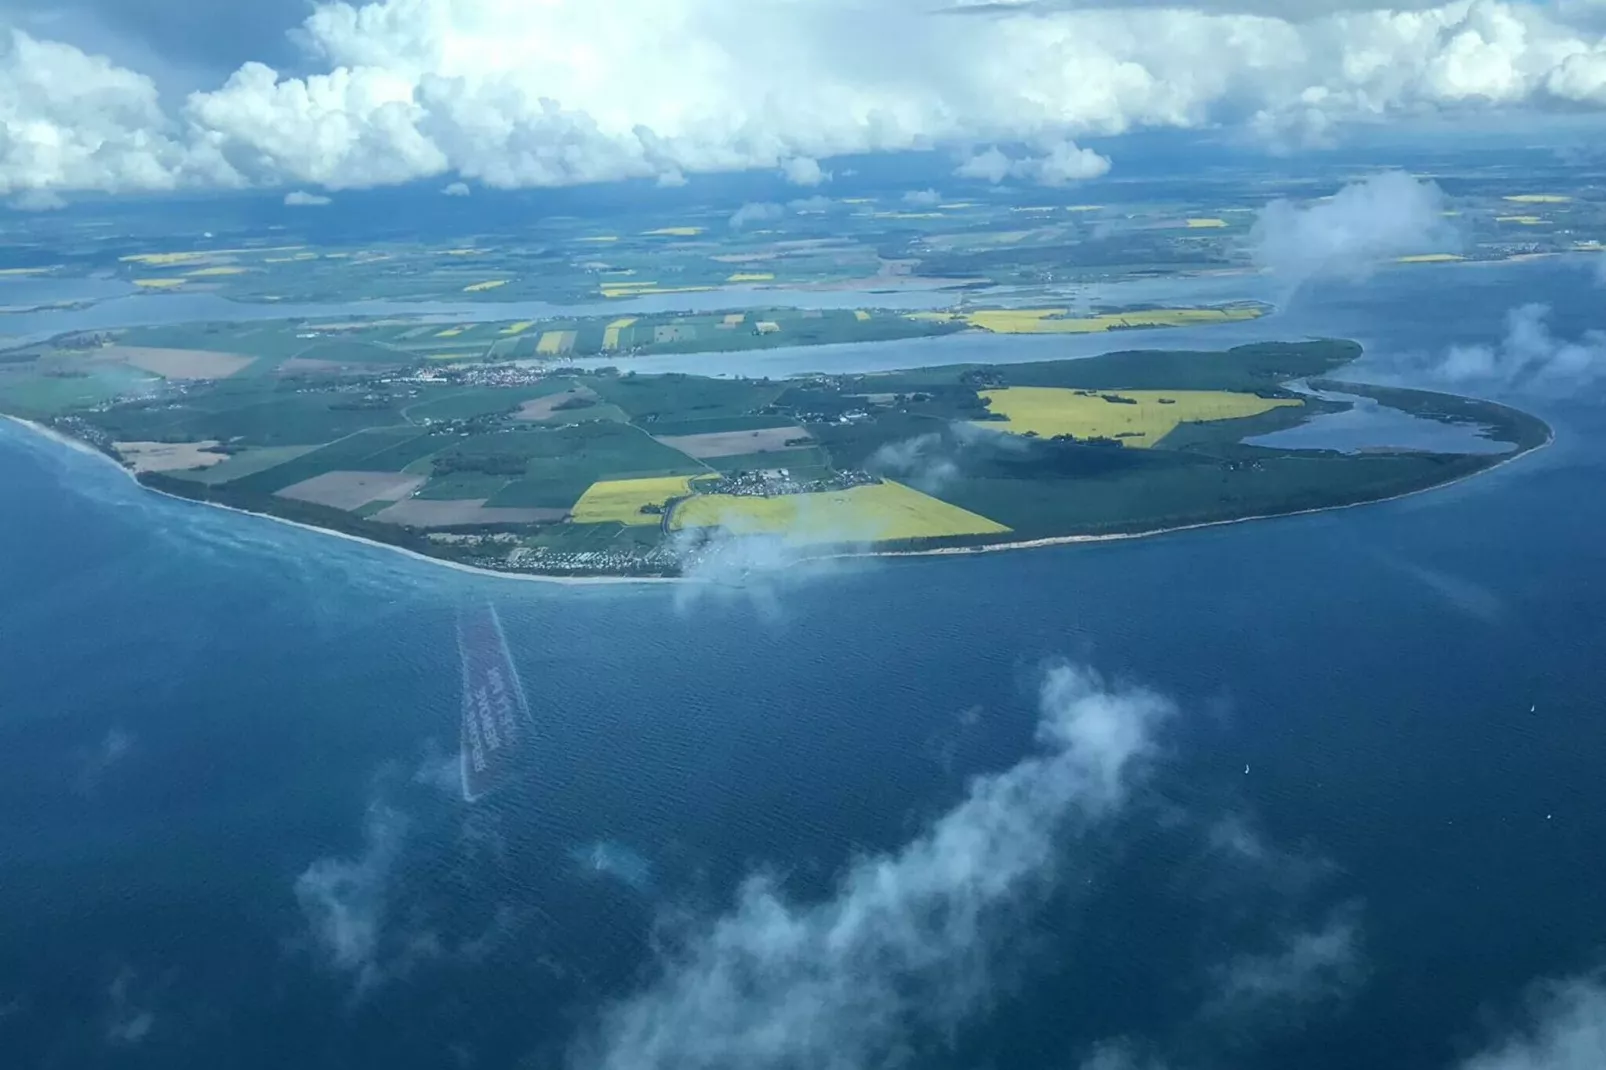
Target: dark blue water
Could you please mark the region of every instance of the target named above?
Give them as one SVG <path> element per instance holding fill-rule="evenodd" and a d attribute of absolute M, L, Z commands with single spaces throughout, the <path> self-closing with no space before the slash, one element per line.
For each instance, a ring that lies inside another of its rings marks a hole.
<path fill-rule="evenodd" d="M 891 1035 L 922 1066 L 1066 1067 L 1103 1039 L 1126 1036 L 1186 1067 L 1449 1067 L 1485 1040 L 1487 1023 L 1517 1007 L 1529 982 L 1590 969 L 1606 944 L 1598 891 L 1606 880 L 1606 538 L 1606 414 L 1585 403 L 1546 401 L 1557 444 L 1478 479 L 1391 504 L 1135 541 L 977 557 L 892 560 L 789 578 L 757 602 L 738 590 L 694 599 L 669 586 L 564 587 L 469 576 L 329 537 L 143 494 L 111 467 L 3 426 L 0 439 L 0 1065 L 24 1067 L 560 1067 L 607 1006 L 654 988 L 664 942 L 698 951 L 696 920 L 721 916 L 744 876 L 769 872 L 800 905 L 830 900 L 834 875 L 855 857 L 899 850 L 964 798 L 967 778 L 1029 759 L 1044 665 L 1067 658 L 1175 699 L 1152 773 L 1093 832 L 1055 834 L 1043 879 L 892 989 L 949 988 L 987 967 L 985 990 L 936 1024 L 900 1002 L 882 1023 L 872 983 L 839 1027 L 887 1029 L 865 1050 L 884 1055 Z M 470 598 L 497 604 L 539 722 L 537 775 L 470 809 L 447 776 L 460 699 L 453 615 Z M 1306 1000 L 1221 1001 L 1244 954 L 1271 955 L 1305 934 L 1339 936 L 1349 953 Z M 875 957 L 831 959 L 813 945 L 746 964 L 833 963 L 837 968 L 784 991 L 787 1007 L 888 972 Z M 774 988 L 750 976 L 708 1013 Z"/>

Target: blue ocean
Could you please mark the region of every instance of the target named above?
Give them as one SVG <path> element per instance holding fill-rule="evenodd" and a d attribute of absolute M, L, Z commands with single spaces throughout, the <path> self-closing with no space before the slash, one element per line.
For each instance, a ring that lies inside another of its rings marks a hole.
<path fill-rule="evenodd" d="M 1556 444 L 1472 480 L 1394 503 L 1133 540 L 984 555 L 867 560 L 711 588 L 650 584 L 569 586 L 471 575 L 342 539 L 150 495 L 103 461 L 0 423 L 0 1066 L 265 1068 L 1077 1067 L 1089 1058 L 1243 1070 L 1455 1067 L 1520 1018 L 1536 981 L 1587 974 L 1606 951 L 1606 537 L 1606 410 L 1554 390 L 1515 400 L 1554 424 Z M 470 806 L 455 777 L 462 680 L 453 624 L 464 606 L 495 606 L 536 721 L 529 774 Z M 1480 295 L 1472 283 L 1439 325 L 1445 340 L 1496 342 L 1504 309 L 1537 296 L 1555 304 L 1557 333 L 1576 331 L 1601 305 L 1583 272 L 1559 266 Z M 1401 297 L 1356 285 L 1329 299 L 1363 324 L 1373 359 L 1438 343 Z M 1081 711 L 1063 738 L 1049 708 Z"/>

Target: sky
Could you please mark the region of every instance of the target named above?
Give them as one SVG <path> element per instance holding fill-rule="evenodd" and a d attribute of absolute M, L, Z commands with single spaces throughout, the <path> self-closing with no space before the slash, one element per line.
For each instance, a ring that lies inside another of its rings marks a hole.
<path fill-rule="evenodd" d="M 1094 178 L 1120 163 L 1077 142 L 1142 130 L 1209 130 L 1283 152 L 1339 144 L 1356 129 L 1427 120 L 1471 135 L 1514 120 L 1606 111 L 1606 0 L 1464 0 L 1379 7 L 1367 0 L 1203 0 L 1177 7 L 1142 0 L 1104 7 L 1053 0 L 384 0 L 363 4 L 294 0 L 228 4 L 186 0 L 0 0 L 0 197 L 258 187 L 333 191 L 421 181 L 512 188 L 651 178 L 672 186 L 697 173 L 768 169 L 806 188 L 830 182 L 832 156 L 925 149 L 949 151 L 961 176 L 1059 184 Z"/>

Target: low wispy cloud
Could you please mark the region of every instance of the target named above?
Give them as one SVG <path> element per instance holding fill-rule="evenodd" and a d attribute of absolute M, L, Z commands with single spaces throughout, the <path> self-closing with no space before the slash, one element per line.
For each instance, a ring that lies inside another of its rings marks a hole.
<path fill-rule="evenodd" d="M 942 196 L 940 192 L 934 189 L 907 191 L 902 198 L 903 203 L 912 207 L 934 207 L 942 203 Z"/>
<path fill-rule="evenodd" d="M 472 192 L 470 187 L 467 183 L 460 181 L 455 181 L 445 186 L 441 191 L 443 195 L 450 197 L 470 197 Z"/>
<path fill-rule="evenodd" d="M 1273 933 L 1270 947 L 1237 955 L 1213 972 L 1217 995 L 1210 1010 L 1216 1013 L 1238 1015 L 1274 1008 L 1285 1015 L 1296 1008 L 1345 996 L 1360 980 L 1362 964 L 1358 924 L 1353 910 L 1341 908 L 1310 928 L 1282 928 Z"/>
<path fill-rule="evenodd" d="M 956 420 L 937 431 L 928 432 L 881 446 L 864 462 L 869 471 L 901 480 L 929 494 L 934 494 L 963 475 L 965 457 L 1004 454 L 1019 454 L 1032 448 L 1027 439 Z"/>
<path fill-rule="evenodd" d="M 1526 1022 L 1480 1053 L 1462 1063 L 1459 1070 L 1599 1070 L 1606 1065 L 1606 986 L 1597 978 L 1582 977 L 1538 986 L 1531 998 Z"/>
<path fill-rule="evenodd" d="M 1263 207 L 1249 235 L 1250 254 L 1257 265 L 1272 272 L 1282 283 L 1294 287 L 1314 277 L 1363 277 L 1382 260 L 1403 255 L 1451 251 L 1460 243 L 1456 232 L 1444 216 L 1444 194 L 1434 182 L 1417 179 L 1403 172 L 1385 172 L 1348 185 L 1330 198 L 1304 206 L 1282 198 Z"/>
<path fill-rule="evenodd" d="M 1075 840 L 1119 812 L 1156 751 L 1156 732 L 1173 711 L 1170 702 L 1146 690 L 1110 687 L 1086 669 L 1064 666 L 1048 671 L 1040 691 L 1039 752 L 1002 772 L 974 779 L 962 800 L 901 850 L 858 858 L 841 877 L 832 896 L 819 902 L 796 902 L 772 879 L 754 876 L 741 887 L 732 910 L 695 931 L 643 991 L 606 1009 L 592 1038 L 575 1050 L 574 1065 L 585 1070 L 640 1070 L 692 1066 L 707 1070 L 813 1067 L 842 1068 L 884 1065 L 921 1029 L 948 1029 L 985 1008 L 1000 963 L 995 953 L 1024 910 L 1049 888 Z"/>
<path fill-rule="evenodd" d="M 821 195 L 815 195 L 807 198 L 796 199 L 788 203 L 787 207 L 797 214 L 819 214 L 827 212 L 838 206 L 831 198 Z"/>
<path fill-rule="evenodd" d="M 740 528 L 684 529 L 672 536 L 671 546 L 680 562 L 682 577 L 687 581 L 675 587 L 675 606 L 683 614 L 703 604 L 736 602 L 752 605 L 763 617 L 772 621 L 781 619 L 783 598 L 801 587 L 855 566 L 844 557 L 821 555 L 817 545 L 767 531 L 744 531 Z M 844 532 L 838 537 L 844 551 L 861 548 L 856 537 Z"/>
<path fill-rule="evenodd" d="M 137 979 L 133 970 L 125 966 L 121 969 L 108 987 L 105 1034 L 108 1044 L 123 1047 L 138 1045 L 148 1037 L 157 1022 L 155 1012 L 144 1005 L 135 992 Z"/>
<path fill-rule="evenodd" d="M 995 146 L 971 155 L 962 161 L 954 171 L 956 177 L 984 181 L 997 184 L 1008 178 L 1015 178 L 1046 186 L 1059 186 L 1070 182 L 1100 177 L 1110 170 L 1111 160 L 1093 150 L 1080 147 L 1071 140 L 1048 143 L 1038 155 L 1011 157 Z"/>
<path fill-rule="evenodd" d="M 125 761 L 134 750 L 136 741 L 133 734 L 121 728 L 115 727 L 108 730 L 94 746 L 79 750 L 75 755 L 76 771 L 73 780 L 74 791 L 85 796 L 93 796 L 114 767 Z"/>
<path fill-rule="evenodd" d="M 732 229 L 739 230 L 757 224 L 777 221 L 785 216 L 786 210 L 782 205 L 770 202 L 749 202 L 738 208 L 728 219 L 728 226 Z"/>
<path fill-rule="evenodd" d="M 1493 344 L 1455 346 L 1421 371 L 1437 381 L 1451 385 L 1467 385 L 1543 395 L 1564 395 L 1606 379 L 1606 330 L 1588 330 L 1574 340 L 1557 337 L 1549 327 L 1550 307 L 1536 303 L 1521 306 L 1508 313 L 1504 338 Z"/>
<path fill-rule="evenodd" d="M 14 210 L 26 212 L 42 212 L 57 211 L 65 208 L 69 205 L 65 198 L 52 190 L 25 190 L 10 199 L 7 203 Z"/>
<path fill-rule="evenodd" d="M 931 432 L 908 439 L 883 445 L 872 454 L 867 463 L 868 469 L 900 477 L 925 493 L 934 493 L 959 475 L 959 469 L 943 433 Z"/>
<path fill-rule="evenodd" d="M 317 859 L 297 877 L 293 889 L 317 951 L 331 968 L 350 974 L 360 993 L 383 981 L 385 972 L 381 965 L 381 940 L 387 913 L 392 872 L 406 837 L 408 822 L 404 813 L 376 799 L 367 807 L 362 848 L 355 856 L 330 856 Z"/>
<path fill-rule="evenodd" d="M 331 197 L 300 190 L 295 190 L 286 194 L 283 201 L 286 206 L 293 207 L 320 207 L 330 205 L 332 201 Z"/>

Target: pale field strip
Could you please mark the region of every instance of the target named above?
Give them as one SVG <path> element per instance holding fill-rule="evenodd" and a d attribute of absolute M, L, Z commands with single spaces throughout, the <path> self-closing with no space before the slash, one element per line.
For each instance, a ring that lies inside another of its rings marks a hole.
<path fill-rule="evenodd" d="M 329 471 L 274 492 L 278 496 L 346 510 L 355 510 L 375 500 L 395 501 L 404 498 L 421 488 L 427 477 L 390 472 L 344 471 Z"/>
<path fill-rule="evenodd" d="M 656 436 L 657 441 L 697 459 L 703 459 L 771 452 L 779 452 L 776 462 L 777 466 L 784 466 L 784 450 L 803 448 L 812 443 L 809 433 L 800 427 L 780 427 L 775 428 L 668 436 Z M 788 443 L 800 439 L 809 440 L 798 446 L 793 446 Z"/>
<path fill-rule="evenodd" d="M 256 358 L 230 353 L 213 351 L 115 345 L 97 351 L 98 357 L 116 360 L 169 379 L 221 379 L 234 375 L 254 362 Z"/>
<path fill-rule="evenodd" d="M 371 519 L 385 523 L 418 528 L 434 528 L 486 524 L 518 524 L 562 521 L 568 514 L 564 509 L 487 507 L 485 499 L 436 500 L 416 498 L 404 498 L 372 515 Z"/>
<path fill-rule="evenodd" d="M 196 442 L 174 443 L 134 441 L 120 441 L 112 443 L 119 455 L 136 473 L 181 471 L 205 468 L 223 463 L 229 459 L 228 453 L 213 452 L 221 443 L 217 440 L 204 440 Z"/>

